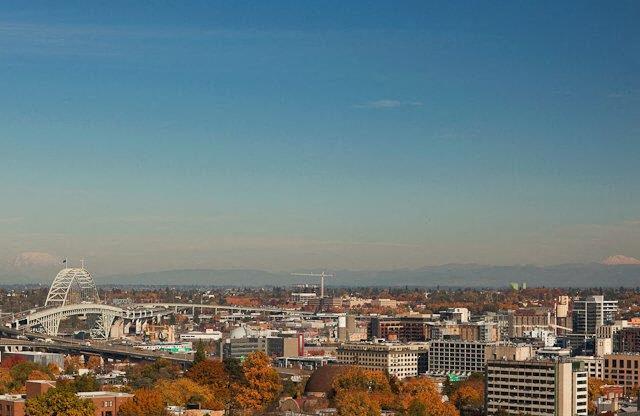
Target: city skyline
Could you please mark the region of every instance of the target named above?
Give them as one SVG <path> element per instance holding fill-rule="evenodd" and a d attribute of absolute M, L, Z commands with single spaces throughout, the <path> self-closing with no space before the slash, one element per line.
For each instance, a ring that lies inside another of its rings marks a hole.
<path fill-rule="evenodd" d="M 178 7 L 114 2 L 103 8 L 13 4 L 0 7 L 0 199 L 0 263 L 9 268 L 22 253 L 46 253 L 56 260 L 85 258 L 100 275 L 186 268 L 325 269 L 400 269 L 454 263 L 546 265 L 597 262 L 616 254 L 640 258 L 640 157 L 639 4 L 620 1 L 614 8 L 600 2 L 508 4 L 344 3 L 185 3 Z"/>

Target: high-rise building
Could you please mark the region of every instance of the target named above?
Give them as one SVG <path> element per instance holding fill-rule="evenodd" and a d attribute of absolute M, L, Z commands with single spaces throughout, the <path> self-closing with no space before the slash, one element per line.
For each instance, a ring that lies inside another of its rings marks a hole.
<path fill-rule="evenodd" d="M 588 375 L 581 362 L 572 362 L 536 360 L 519 361 L 505 360 L 491 360 L 487 362 L 486 379 L 486 401 L 485 406 L 488 414 L 492 414 L 502 411 L 511 414 L 526 414 L 534 416 L 563 416 L 588 415 Z"/>
<path fill-rule="evenodd" d="M 433 320 L 432 315 L 419 315 L 417 316 L 383 317 L 376 317 L 372 318 L 369 327 L 368 336 L 370 339 L 374 338 L 395 339 L 408 342 L 421 342 L 429 339 L 429 325 Z"/>
<path fill-rule="evenodd" d="M 640 353 L 640 327 L 628 327 L 619 330 L 613 334 L 613 350 L 616 352 Z"/>
<path fill-rule="evenodd" d="M 466 341 L 495 342 L 500 341 L 500 332 L 497 324 L 490 322 L 486 322 L 478 322 L 459 324 L 458 326 L 459 336 L 461 340 Z"/>
<path fill-rule="evenodd" d="M 596 335 L 597 327 L 613 322 L 618 309 L 618 301 L 604 300 L 604 296 L 600 295 L 590 296 L 583 300 L 574 300 L 573 305 L 573 334 L 590 335 Z"/>
<path fill-rule="evenodd" d="M 551 309 L 543 307 L 535 307 L 533 308 L 521 309 L 510 312 L 507 317 L 508 336 L 511 338 L 523 337 L 525 333 L 535 330 L 546 329 L 553 323 L 551 320 Z"/>
<path fill-rule="evenodd" d="M 572 361 L 580 361 L 584 363 L 584 367 L 588 374 L 589 378 L 593 378 L 603 380 L 604 378 L 604 358 L 595 356 L 577 356 L 569 358 Z"/>
<path fill-rule="evenodd" d="M 631 389 L 640 385 L 640 355 L 632 353 L 618 353 L 617 354 L 604 355 L 604 361 L 603 378 L 627 389 Z"/>
<path fill-rule="evenodd" d="M 530 359 L 533 355 L 533 350 L 531 346 L 496 343 L 474 342 L 455 340 L 435 340 L 430 343 L 429 354 L 429 372 L 435 372 L 448 373 L 452 372 L 459 373 L 465 373 L 484 372 L 486 363 L 490 359 L 500 359 L 523 360 Z"/>

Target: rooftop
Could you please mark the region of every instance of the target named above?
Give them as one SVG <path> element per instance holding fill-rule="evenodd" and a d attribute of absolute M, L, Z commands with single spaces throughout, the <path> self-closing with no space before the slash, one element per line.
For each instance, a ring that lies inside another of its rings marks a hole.
<path fill-rule="evenodd" d="M 106 391 L 93 391 L 91 392 L 81 392 L 77 393 L 77 396 L 84 398 L 103 397 L 134 397 L 134 395 L 129 393 L 116 392 Z"/>

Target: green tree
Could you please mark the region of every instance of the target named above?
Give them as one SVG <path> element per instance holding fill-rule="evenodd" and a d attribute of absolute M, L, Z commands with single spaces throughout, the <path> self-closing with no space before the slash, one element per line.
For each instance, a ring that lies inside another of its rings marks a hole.
<path fill-rule="evenodd" d="M 419 400 L 413 400 L 404 414 L 406 416 L 426 416 L 428 415 L 427 410 L 427 405 L 421 401 Z"/>
<path fill-rule="evenodd" d="M 223 360 L 224 367 L 225 371 L 228 375 L 230 382 L 235 383 L 240 383 L 244 381 L 244 376 L 242 368 L 242 364 L 239 359 L 233 358 L 228 358 Z"/>
<path fill-rule="evenodd" d="M 89 400 L 80 398 L 74 393 L 67 389 L 52 388 L 44 394 L 37 396 L 26 401 L 26 414 L 30 416 L 94 416 L 94 404 Z"/>
<path fill-rule="evenodd" d="M 206 361 L 207 357 L 205 346 L 202 340 L 199 340 L 198 345 L 197 343 L 196 350 L 194 356 L 194 364 L 197 364 Z"/>
<path fill-rule="evenodd" d="M 13 381 L 9 390 L 14 391 L 23 387 L 32 374 L 35 373 L 41 376 L 37 378 L 46 378 L 51 379 L 52 377 L 50 370 L 46 367 L 32 362 L 22 361 L 15 365 L 10 370 L 10 374 Z"/>
<path fill-rule="evenodd" d="M 93 374 L 84 374 L 86 375 L 76 376 L 72 383 L 75 392 L 83 392 L 96 391 L 100 390 L 101 386 Z"/>
<path fill-rule="evenodd" d="M 180 367 L 165 359 L 159 359 L 152 363 L 148 364 L 139 365 L 131 367 L 127 370 L 127 378 L 131 387 L 136 389 L 145 388 L 151 388 L 157 381 L 165 379 L 173 380 L 177 378 L 180 372 Z"/>

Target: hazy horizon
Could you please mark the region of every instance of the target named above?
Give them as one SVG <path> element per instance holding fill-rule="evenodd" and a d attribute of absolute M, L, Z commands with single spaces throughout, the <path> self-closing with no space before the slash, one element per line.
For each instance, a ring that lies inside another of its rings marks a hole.
<path fill-rule="evenodd" d="M 350 270 L 386 270 L 458 263 L 495 265 L 589 263 L 614 255 L 640 257 L 640 2 L 521 3 L 335 2 L 192 2 L 146 5 L 117 1 L 107 4 L 6 3 L 0 9 L 0 266 L 10 268 L 18 261 L 53 264 L 68 256 L 76 265 L 84 257 L 95 274 L 121 274 L 173 269 Z"/>

